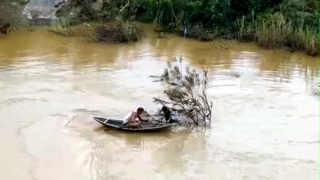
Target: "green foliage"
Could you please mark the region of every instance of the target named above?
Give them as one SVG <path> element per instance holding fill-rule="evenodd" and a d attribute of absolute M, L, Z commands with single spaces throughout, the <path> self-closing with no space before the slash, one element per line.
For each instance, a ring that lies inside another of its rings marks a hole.
<path fill-rule="evenodd" d="M 177 28 L 192 26 L 201 24 L 204 28 L 209 29 L 227 29 L 231 30 L 230 25 L 240 16 L 249 14 L 253 10 L 264 11 L 268 7 L 276 6 L 278 1 L 272 0 L 253 0 L 249 1 L 245 0 L 178 0 L 137 0 L 139 8 L 142 10 L 142 13 L 137 15 L 147 16 L 149 20 L 154 22 L 162 26 L 167 26 L 173 23 Z"/>
<path fill-rule="evenodd" d="M 287 47 L 299 50 L 307 50 L 309 54 L 317 49 L 317 43 L 316 36 L 319 30 L 318 5 L 318 0 L 216 0 L 104 0 L 102 11 L 97 12 L 92 10 L 91 6 L 94 0 L 72 0 L 74 5 L 83 7 L 80 14 L 81 21 L 112 21 L 116 19 L 133 21 L 137 20 L 145 22 L 154 23 L 158 32 L 167 31 L 176 32 L 187 37 L 195 38 L 206 41 L 211 40 L 218 37 L 223 38 L 236 38 L 242 41 L 256 41 L 261 45 L 267 47 Z"/>
<path fill-rule="evenodd" d="M 91 8 L 93 0 L 72 0 L 71 2 L 71 6 L 76 7 L 81 7 L 81 10 L 77 18 L 77 19 L 79 22 L 88 21 L 97 20 L 99 17 L 99 15 Z"/>
<path fill-rule="evenodd" d="M 27 3 L 31 0 L 18 0 L 17 2 L 22 5 L 28 4 Z"/>

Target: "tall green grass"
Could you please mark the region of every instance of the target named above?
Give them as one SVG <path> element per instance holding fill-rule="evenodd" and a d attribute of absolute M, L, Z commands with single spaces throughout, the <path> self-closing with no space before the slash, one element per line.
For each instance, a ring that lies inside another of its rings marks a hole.
<path fill-rule="evenodd" d="M 318 47 L 317 36 L 318 32 L 316 28 L 305 25 L 303 19 L 298 23 L 294 23 L 291 19 L 287 18 L 282 12 L 277 12 L 273 14 L 269 14 L 262 16 L 257 20 L 246 21 L 245 16 L 238 20 L 236 24 L 238 28 L 237 31 L 237 38 L 242 41 L 256 41 L 258 45 L 268 48 L 286 48 L 294 51 L 298 50 L 302 50 L 306 51 L 310 55 L 318 55 Z"/>
<path fill-rule="evenodd" d="M 60 18 L 60 19 L 52 21 L 50 26 L 49 29 L 51 31 L 57 34 L 62 35 L 69 36 L 73 34 L 72 26 L 71 25 L 69 21 L 63 18 Z"/>

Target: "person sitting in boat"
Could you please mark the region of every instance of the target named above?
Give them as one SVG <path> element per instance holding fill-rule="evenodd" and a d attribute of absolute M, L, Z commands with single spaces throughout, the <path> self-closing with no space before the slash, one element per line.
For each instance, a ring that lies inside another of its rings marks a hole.
<path fill-rule="evenodd" d="M 161 110 L 163 113 L 163 115 L 166 121 L 170 123 L 171 123 L 175 120 L 172 119 L 172 113 L 170 109 L 166 106 L 163 106 Z"/>
<path fill-rule="evenodd" d="M 124 119 L 124 124 L 128 124 L 130 126 L 137 126 L 141 124 L 141 121 L 146 121 L 142 119 L 140 115 L 144 112 L 144 108 L 140 107 L 138 107 L 136 111 L 132 111 L 127 114 Z"/>

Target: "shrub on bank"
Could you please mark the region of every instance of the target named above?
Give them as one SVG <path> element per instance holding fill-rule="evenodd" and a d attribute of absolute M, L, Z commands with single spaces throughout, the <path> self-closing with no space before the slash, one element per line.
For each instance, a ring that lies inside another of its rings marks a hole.
<path fill-rule="evenodd" d="M 118 22 L 116 23 L 111 23 L 105 24 L 96 28 L 95 31 L 95 40 L 99 42 L 114 43 L 135 42 L 141 39 L 143 35 L 143 31 L 142 30 L 137 24 L 128 22 Z"/>
<path fill-rule="evenodd" d="M 72 28 L 69 22 L 65 19 L 61 19 L 51 22 L 51 24 L 49 28 L 50 31 L 60 35 L 69 36 L 73 34 Z"/>

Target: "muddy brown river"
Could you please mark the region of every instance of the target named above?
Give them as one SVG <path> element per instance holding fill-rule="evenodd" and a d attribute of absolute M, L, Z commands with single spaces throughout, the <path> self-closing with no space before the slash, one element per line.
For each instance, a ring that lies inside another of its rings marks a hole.
<path fill-rule="evenodd" d="M 21 31 L 6 35 L 0 35 L 0 173 L 0 178 L 6 180 L 183 180 L 317 180 L 319 133 L 318 125 L 319 109 L 316 85 L 317 81 L 318 67 L 317 57 L 310 57 L 303 54 L 260 49 L 253 44 L 242 44 L 232 41 L 205 43 L 170 35 L 160 39 L 147 28 L 146 36 L 141 42 L 127 45 L 108 45 L 89 42 L 84 38 L 57 36 L 44 29 L 36 29 L 32 31 Z M 168 132 L 148 134 L 131 134 L 114 131 L 106 131 L 98 124 L 92 120 L 92 116 L 124 117 L 127 112 L 140 105 L 152 112 L 160 107 L 152 103 L 152 97 L 161 95 L 163 87 L 160 83 L 153 82 L 149 76 L 160 74 L 168 61 L 181 56 L 184 63 L 198 69 L 203 65 L 209 68 L 211 81 L 207 92 L 213 103 L 213 116 L 211 129 L 197 128 L 177 127 Z M 239 73 L 240 77 L 232 76 Z"/>

